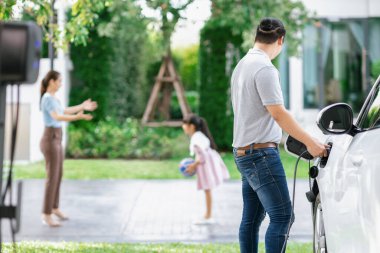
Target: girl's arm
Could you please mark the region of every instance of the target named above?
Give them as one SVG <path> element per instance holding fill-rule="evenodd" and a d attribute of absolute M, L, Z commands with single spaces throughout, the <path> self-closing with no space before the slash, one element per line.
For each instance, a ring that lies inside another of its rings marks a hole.
<path fill-rule="evenodd" d="M 94 111 L 97 107 L 97 102 L 90 100 L 92 99 L 87 99 L 87 100 L 82 103 L 82 104 L 65 108 L 64 113 L 65 114 L 75 114 L 81 111 Z"/>
<path fill-rule="evenodd" d="M 200 163 L 199 159 L 198 161 L 197 159 L 195 162 L 187 166 L 187 169 L 184 171 L 190 174 L 192 174 L 196 171 L 197 167 Z"/>
<path fill-rule="evenodd" d="M 191 174 L 196 170 L 199 165 L 204 163 L 204 160 L 203 155 L 200 148 L 196 145 L 195 144 L 194 149 L 196 156 L 195 162 L 191 164 L 187 167 L 186 172 Z"/>
<path fill-rule="evenodd" d="M 54 111 L 53 110 L 50 114 L 54 120 L 55 119 L 57 121 L 61 121 L 70 122 L 80 120 L 86 120 L 88 121 L 92 119 L 94 117 L 91 115 L 87 114 L 83 114 L 83 111 L 78 112 L 78 113 L 73 115 L 59 114 Z"/>
<path fill-rule="evenodd" d="M 197 145 L 195 145 L 194 147 L 195 157 L 196 157 L 195 161 L 197 167 L 199 164 L 203 164 L 205 159 L 204 160 L 204 155 L 201 148 Z"/>

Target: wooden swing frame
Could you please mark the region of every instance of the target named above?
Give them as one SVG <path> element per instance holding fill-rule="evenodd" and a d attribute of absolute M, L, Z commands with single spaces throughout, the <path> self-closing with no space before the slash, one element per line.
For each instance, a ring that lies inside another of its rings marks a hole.
<path fill-rule="evenodd" d="M 164 126 L 173 127 L 178 127 L 182 125 L 182 120 L 170 120 L 170 105 L 173 88 L 177 95 L 183 118 L 184 117 L 192 112 L 187 102 L 185 95 L 184 89 L 180 78 L 175 69 L 172 58 L 170 54 L 168 55 L 164 57 L 160 68 L 143 116 L 142 120 L 142 124 L 146 126 L 155 127 L 160 127 Z M 155 112 L 157 108 L 158 108 L 165 121 L 154 121 Z M 160 92 L 162 92 L 162 98 L 160 102 Z"/>

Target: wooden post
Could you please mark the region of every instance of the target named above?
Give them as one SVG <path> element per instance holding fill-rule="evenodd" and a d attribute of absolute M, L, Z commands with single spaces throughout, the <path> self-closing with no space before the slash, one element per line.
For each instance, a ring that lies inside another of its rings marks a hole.
<path fill-rule="evenodd" d="M 186 100 L 184 89 L 179 77 L 176 71 L 170 54 L 169 55 L 165 57 L 161 66 L 151 93 L 147 106 L 142 119 L 142 124 L 150 126 L 178 126 L 182 125 L 182 121 L 170 121 L 170 104 L 172 95 L 173 87 L 177 95 L 183 117 L 191 113 L 191 111 Z M 163 94 L 162 96 L 162 100 L 159 106 L 159 110 L 163 116 L 164 121 L 160 122 L 154 122 L 154 113 L 158 103 L 159 96 L 161 89 Z"/>
<path fill-rule="evenodd" d="M 143 116 L 142 123 L 145 124 L 152 119 L 152 114 L 156 106 L 160 89 L 161 89 L 162 83 L 159 79 L 159 77 L 163 76 L 165 72 L 165 61 L 164 61 L 161 66 L 152 91 L 145 111 Z"/>

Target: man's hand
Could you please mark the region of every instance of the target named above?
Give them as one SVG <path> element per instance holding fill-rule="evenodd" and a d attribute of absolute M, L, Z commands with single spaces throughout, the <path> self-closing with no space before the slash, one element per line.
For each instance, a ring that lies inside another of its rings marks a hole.
<path fill-rule="evenodd" d="M 266 107 L 270 114 L 283 130 L 296 139 L 305 144 L 309 153 L 314 157 L 321 156 L 319 157 L 327 156 L 327 150 L 326 150 L 329 146 L 321 143 L 317 140 L 309 135 L 295 120 L 292 116 L 286 109 L 283 105 L 268 105 Z"/>
<path fill-rule="evenodd" d="M 312 137 L 312 141 L 306 145 L 308 152 L 314 157 L 328 157 L 327 148 L 331 147 L 329 145 L 320 143 L 317 139 L 313 138 Z"/>

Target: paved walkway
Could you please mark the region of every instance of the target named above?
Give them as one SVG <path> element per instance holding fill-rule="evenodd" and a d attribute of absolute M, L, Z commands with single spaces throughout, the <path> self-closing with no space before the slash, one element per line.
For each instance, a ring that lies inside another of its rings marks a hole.
<path fill-rule="evenodd" d="M 204 213 L 204 194 L 195 190 L 196 185 L 194 181 L 186 180 L 101 180 L 89 181 L 67 180 L 63 182 L 61 196 L 61 209 L 72 218 L 59 228 L 52 228 L 42 225 L 40 218 L 44 180 L 24 180 L 24 187 L 21 230 L 16 237 L 18 241 L 25 240 L 98 242 L 238 242 L 238 228 L 241 217 L 242 203 L 240 185 L 240 181 L 230 181 L 214 191 L 214 213 L 216 224 L 209 226 L 200 226 L 192 225 L 192 221 Z M 308 186 L 307 180 L 299 180 L 297 184 L 296 199 L 296 220 L 293 226 L 290 240 L 303 241 L 312 241 L 312 227 L 310 206 L 305 197 Z M 6 241 L 10 241 L 8 221 L 3 221 L 3 233 Z M 260 232 L 261 241 L 263 240 L 268 221 L 267 217 Z M 292 182 L 288 182 L 291 191 Z"/>

